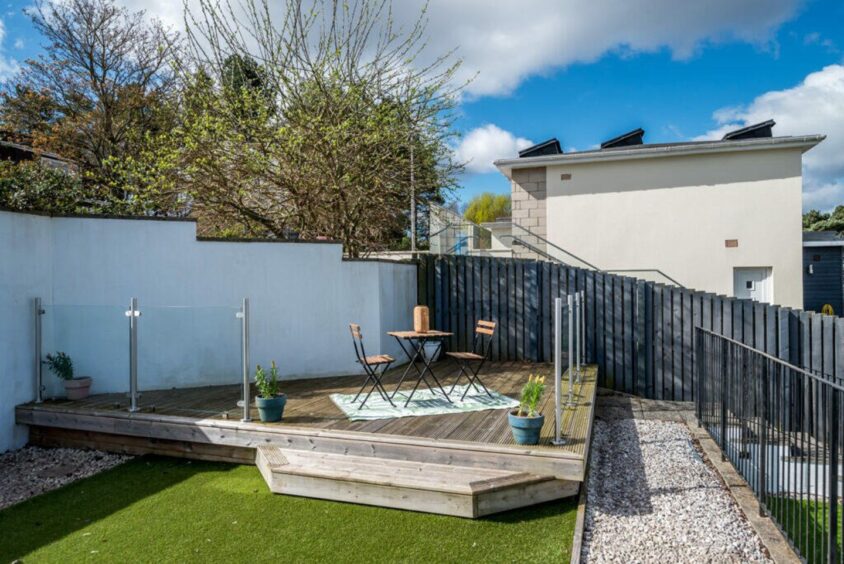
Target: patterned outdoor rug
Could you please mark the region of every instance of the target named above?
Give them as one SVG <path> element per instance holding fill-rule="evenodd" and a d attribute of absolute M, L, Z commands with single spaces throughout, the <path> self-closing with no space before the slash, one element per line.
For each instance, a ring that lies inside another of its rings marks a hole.
<path fill-rule="evenodd" d="M 381 419 L 469 412 L 496 409 L 512 408 L 520 405 L 518 401 L 491 390 L 492 398 L 482 391 L 470 390 L 463 402 L 460 399 L 467 386 L 456 386 L 452 395 L 453 403 L 449 403 L 440 392 L 434 394 L 428 389 L 418 389 L 408 406 L 403 407 L 411 390 L 398 392 L 392 400 L 397 407 L 393 407 L 376 392 L 373 392 L 362 409 L 359 409 L 363 394 L 356 403 L 351 403 L 355 396 L 354 394 L 331 394 L 330 398 L 351 421 Z"/>

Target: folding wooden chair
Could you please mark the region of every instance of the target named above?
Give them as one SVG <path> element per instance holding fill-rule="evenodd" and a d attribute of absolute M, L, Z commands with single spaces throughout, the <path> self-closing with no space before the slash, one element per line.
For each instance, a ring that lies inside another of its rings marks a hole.
<path fill-rule="evenodd" d="M 377 390 L 381 397 L 387 401 L 394 407 L 396 407 L 389 395 L 384 388 L 382 383 L 381 378 L 395 360 L 390 355 L 377 355 L 367 356 L 364 347 L 362 334 L 359 325 L 354 323 L 350 323 L 350 329 L 352 336 L 357 362 L 363 366 L 367 376 L 362 386 L 352 402 L 355 403 L 366 388 L 369 383 L 372 382 L 370 389 L 362 401 L 358 409 L 361 409 L 369 398 L 373 391 Z"/>
<path fill-rule="evenodd" d="M 460 371 L 449 393 L 450 396 L 462 376 L 466 376 L 469 382 L 460 401 L 464 400 L 467 393 L 473 386 L 479 393 L 478 383 L 491 398 L 492 395 L 478 376 L 480 371 L 488 357 L 491 349 L 492 338 L 494 334 L 496 323 L 492 321 L 479 320 L 477 323 L 471 352 L 447 352 L 446 355 L 456 360 L 460 367 Z M 477 362 L 473 371 L 470 365 Z"/>

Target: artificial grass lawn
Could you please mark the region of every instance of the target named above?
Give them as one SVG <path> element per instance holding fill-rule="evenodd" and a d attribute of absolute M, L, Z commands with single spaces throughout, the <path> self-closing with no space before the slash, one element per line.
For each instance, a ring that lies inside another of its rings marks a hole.
<path fill-rule="evenodd" d="M 473 521 L 465 519 L 270 494 L 256 467 L 149 457 L 142 457 L 100 474 L 0 511 L 0 564 L 19 559 L 25 562 L 119 561 L 124 562 L 218 561 L 251 562 L 259 561 L 294 562 L 317 561 L 345 562 L 448 561 L 569 561 L 577 502 L 572 498 Z"/>
<path fill-rule="evenodd" d="M 829 504 L 812 500 L 803 500 L 772 496 L 767 499 L 770 513 L 780 524 L 807 562 L 822 562 L 826 560 L 826 540 L 829 529 Z M 836 536 L 837 542 L 837 550 L 839 557 L 842 553 L 842 535 L 841 531 L 842 515 L 842 508 L 839 504 L 837 518 L 839 526 Z"/>

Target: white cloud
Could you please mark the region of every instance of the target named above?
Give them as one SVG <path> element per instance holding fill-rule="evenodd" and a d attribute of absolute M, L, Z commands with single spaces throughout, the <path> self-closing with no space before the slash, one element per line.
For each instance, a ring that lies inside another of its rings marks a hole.
<path fill-rule="evenodd" d="M 745 107 L 725 108 L 716 111 L 713 117 L 719 125 L 698 139 L 719 139 L 726 132 L 771 118 L 776 121 L 775 135 L 788 135 L 823 134 L 828 137 L 819 145 L 804 155 L 804 208 L 818 207 L 827 209 L 837 204 L 844 204 L 844 65 L 831 65 L 810 74 L 798 85 L 789 89 L 768 92 L 758 97 Z"/>
<path fill-rule="evenodd" d="M 5 22 L 0 18 L 0 83 L 3 83 L 16 73 L 18 72 L 19 66 L 17 62 L 14 58 L 6 56 L 5 51 L 2 46 L 6 36 Z"/>
<path fill-rule="evenodd" d="M 21 39 L 19 38 L 15 40 L 14 45 L 15 49 L 23 49 L 24 47 L 24 41 Z"/>
<path fill-rule="evenodd" d="M 481 127 L 471 130 L 463 139 L 455 151 L 456 159 L 466 163 L 466 171 L 472 173 L 496 172 L 493 162 L 497 159 L 517 156 L 519 150 L 529 147 L 534 143 L 528 139 L 517 137 L 509 132 L 504 130 L 493 124 L 488 124 Z"/>
<path fill-rule="evenodd" d="M 796 14 L 802 0 L 708 0 L 701 2 L 669 0 L 448 0 L 431 0 L 427 15 L 432 56 L 452 48 L 464 59 L 461 78 L 477 76 L 467 90 L 472 95 L 499 95 L 509 93 L 528 77 L 542 74 L 576 63 L 589 63 L 610 52 L 630 55 L 668 49 L 676 59 L 687 59 L 707 44 L 734 41 L 748 42 L 764 48 L 771 47 L 775 32 L 779 26 Z M 132 9 L 146 9 L 148 13 L 179 29 L 183 24 L 182 3 L 169 0 L 119 0 Z M 397 23 L 410 26 L 424 5 L 424 0 L 393 0 L 393 12 Z M 187 0 L 188 7 L 195 10 L 200 0 Z"/>

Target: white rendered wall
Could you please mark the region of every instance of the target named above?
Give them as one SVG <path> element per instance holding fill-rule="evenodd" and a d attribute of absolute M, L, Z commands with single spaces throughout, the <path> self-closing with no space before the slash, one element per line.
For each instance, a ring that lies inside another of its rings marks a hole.
<path fill-rule="evenodd" d="M 37 296 L 49 300 L 51 288 L 51 252 L 50 219 L 46 217 L 12 214 L 0 212 L 0 452 L 23 445 L 27 439 L 26 428 L 14 425 L 14 406 L 32 400 L 35 392 L 33 373 L 34 369 L 34 320 L 32 299 Z"/>
<path fill-rule="evenodd" d="M 547 221 L 549 241 L 605 270 L 636 269 L 659 269 L 688 288 L 733 295 L 733 267 L 771 267 L 773 274 L 773 304 L 802 308 L 801 153 L 799 149 L 744 152 L 706 156 L 669 157 L 553 166 L 547 169 Z M 726 239 L 738 239 L 737 248 L 725 248 Z M 571 180 L 561 180 L 561 174 L 571 174 Z M 641 273 L 630 273 L 641 278 L 651 278 Z"/>
<path fill-rule="evenodd" d="M 235 314 L 243 296 L 250 299 L 251 364 L 267 365 L 276 359 L 284 380 L 358 373 L 347 323 L 361 323 L 370 354 L 387 353 L 401 359 L 397 345 L 384 332 L 410 327 L 416 298 L 416 270 L 415 265 L 366 261 L 343 261 L 339 243 L 217 242 L 196 240 L 194 222 L 42 217 L 0 212 L 4 270 L 0 271 L 0 307 L 14 309 L 14 315 L 0 318 L 1 389 L 21 389 L 16 396 L 0 404 L 0 451 L 22 445 L 21 430 L 8 434 L 14 405 L 33 399 L 31 298 L 39 294 L 47 305 L 44 317 L 44 353 L 63 350 L 72 356 L 77 374 L 94 377 L 93 393 L 128 390 L 128 322 L 123 313 L 132 297 L 138 298 L 142 315 L 139 321 L 139 386 L 141 390 L 237 383 L 240 378 L 240 326 Z M 61 383 L 46 371 L 47 396 L 61 394 Z"/>

